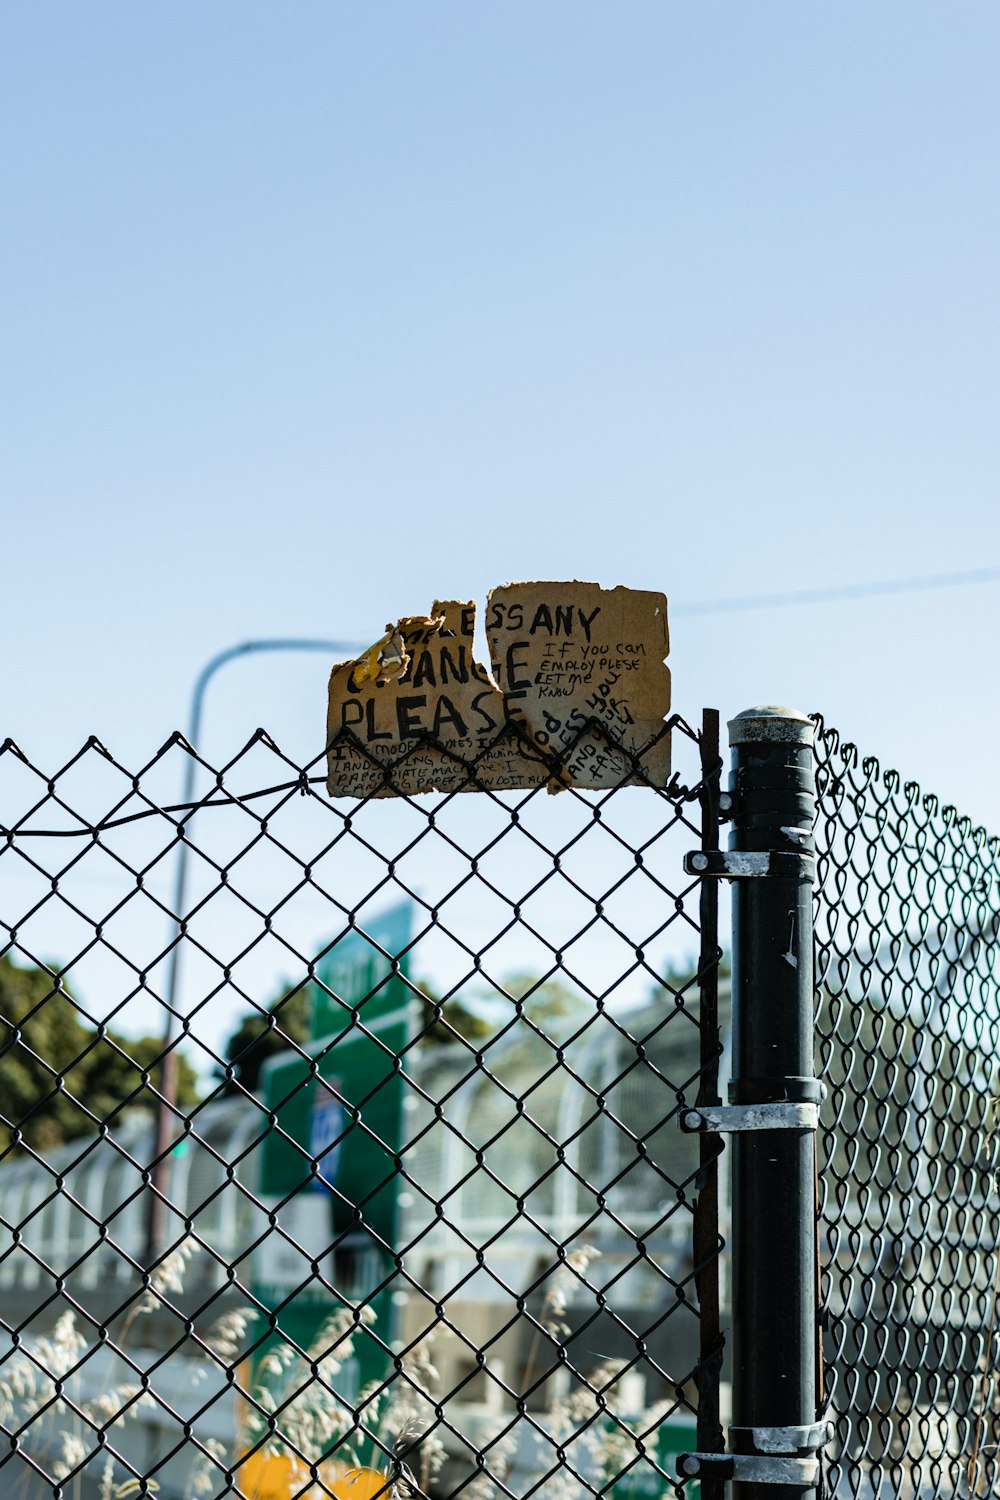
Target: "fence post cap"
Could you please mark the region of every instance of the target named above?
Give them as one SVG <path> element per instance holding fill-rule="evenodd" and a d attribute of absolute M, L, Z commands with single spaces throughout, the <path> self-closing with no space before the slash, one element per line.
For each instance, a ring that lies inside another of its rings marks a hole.
<path fill-rule="evenodd" d="M 728 721 L 729 739 L 731 745 L 754 742 L 787 743 L 812 746 L 815 726 L 809 716 L 789 706 L 764 705 L 747 709 Z"/>

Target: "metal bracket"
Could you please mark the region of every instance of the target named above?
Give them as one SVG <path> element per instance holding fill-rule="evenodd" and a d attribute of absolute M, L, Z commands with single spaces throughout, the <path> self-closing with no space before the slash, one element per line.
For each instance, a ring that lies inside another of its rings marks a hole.
<path fill-rule="evenodd" d="M 775 877 L 812 881 L 815 871 L 815 857 L 811 854 L 788 851 L 747 852 L 732 850 L 696 850 L 685 855 L 683 865 L 685 873 L 709 878 L 742 879 Z"/>
<path fill-rule="evenodd" d="M 730 1426 L 728 1432 L 730 1445 L 736 1452 L 753 1453 L 774 1456 L 805 1456 L 819 1452 L 834 1436 L 834 1425 L 825 1420 L 806 1426 Z"/>
<path fill-rule="evenodd" d="M 819 1459 L 812 1457 L 797 1457 L 750 1454 L 723 1454 L 683 1453 L 678 1455 L 677 1467 L 680 1477 L 716 1477 L 720 1479 L 751 1483 L 784 1485 L 806 1489 L 815 1487 L 819 1483 L 820 1471 Z"/>
<path fill-rule="evenodd" d="M 719 1106 L 705 1106 L 685 1111 L 680 1118 L 680 1129 L 687 1133 L 725 1133 L 767 1130 L 818 1130 L 819 1104 L 806 1102 L 779 1101 L 741 1105 Z"/>
<path fill-rule="evenodd" d="M 789 1485 L 793 1487 L 810 1488 L 818 1484 L 820 1476 L 819 1453 L 833 1435 L 833 1425 L 826 1420 L 806 1426 L 728 1427 L 730 1447 L 736 1450 L 726 1453 L 683 1453 L 678 1456 L 678 1473 L 685 1478 L 714 1475 L 721 1479 L 752 1483 Z"/>

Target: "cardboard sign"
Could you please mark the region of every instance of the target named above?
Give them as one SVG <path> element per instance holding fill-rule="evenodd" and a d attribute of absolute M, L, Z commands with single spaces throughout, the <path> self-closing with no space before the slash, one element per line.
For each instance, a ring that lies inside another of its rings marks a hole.
<path fill-rule="evenodd" d="M 330 677 L 328 724 L 328 790 L 330 795 L 369 796 L 475 789 L 507 790 L 538 786 L 604 788 L 645 781 L 662 786 L 670 774 L 669 740 L 663 725 L 670 699 L 666 597 L 662 594 L 576 582 L 532 582 L 495 588 L 488 597 L 485 627 L 494 677 L 474 657 L 475 604 L 437 601 L 429 617 L 404 617 L 358 659 L 335 666 Z"/>
<path fill-rule="evenodd" d="M 663 594 L 619 587 L 608 591 L 595 584 L 528 583 L 502 586 L 491 591 L 487 601 L 486 631 L 495 676 L 503 693 L 508 719 L 522 724 L 540 750 L 561 756 L 565 782 L 582 788 L 616 786 L 629 778 L 633 763 L 613 748 L 618 745 L 641 761 L 643 775 L 655 784 L 664 784 L 669 774 L 669 746 L 663 723 L 670 704 L 670 673 L 664 662 L 668 652 L 667 601 Z M 607 734 L 580 733 L 595 719 Z"/>

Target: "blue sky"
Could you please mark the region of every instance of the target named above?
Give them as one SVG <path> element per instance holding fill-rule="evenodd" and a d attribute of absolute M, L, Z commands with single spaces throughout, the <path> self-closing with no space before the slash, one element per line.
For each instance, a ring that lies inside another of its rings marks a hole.
<path fill-rule="evenodd" d="M 306 635 L 372 640 L 388 619 L 520 577 L 578 577 L 664 589 L 675 603 L 1000 564 L 997 507 L 999 12 L 994 3 L 564 3 L 234 3 L 8 0 L 0 17 L 3 326 L 4 726 L 40 764 L 55 766 L 93 732 L 130 763 L 143 762 L 186 717 L 191 681 L 208 655 L 247 636 Z M 759 700 L 821 709 L 864 747 L 997 828 L 995 647 L 1000 584 L 804 608 L 674 619 L 675 705 L 693 719 L 707 702 L 729 715 Z M 302 758 L 322 746 L 326 661 L 293 657 L 235 664 L 212 686 L 203 748 L 222 760 L 260 723 Z"/>
<path fill-rule="evenodd" d="M 97 731 L 136 756 L 183 719 L 190 679 L 206 655 L 246 635 L 372 636 L 392 614 L 422 609 L 435 594 L 477 598 L 506 578 L 569 575 L 664 588 L 674 602 L 997 562 L 998 13 L 992 4 L 441 4 L 61 4 L 13 1 L 0 22 L 4 156 L 4 491 L 6 498 L 7 728 L 41 757 Z M 673 671 L 684 708 L 776 698 L 827 707 L 864 744 L 982 805 L 993 772 L 974 779 L 953 746 L 975 740 L 994 713 L 976 669 L 987 661 L 999 594 L 996 588 L 676 624 Z M 322 666 L 285 662 L 238 669 L 205 731 L 219 747 L 248 721 L 322 725 Z"/>

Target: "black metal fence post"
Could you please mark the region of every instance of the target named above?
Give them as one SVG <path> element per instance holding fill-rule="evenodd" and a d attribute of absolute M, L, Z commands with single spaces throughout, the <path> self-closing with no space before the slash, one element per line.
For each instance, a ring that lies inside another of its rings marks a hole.
<path fill-rule="evenodd" d="M 744 876 L 733 866 L 733 1071 L 729 1101 L 738 1106 L 785 1103 L 819 1104 L 822 1089 L 813 1072 L 813 824 L 815 797 L 811 720 L 793 710 L 767 707 L 747 710 L 731 721 L 733 819 L 730 854 L 761 855 Z M 739 1129 L 733 1136 L 732 1452 L 809 1453 L 818 1446 L 817 1419 L 817 1284 L 815 1210 L 815 1131 L 805 1128 Z M 744 1482 L 735 1487 L 740 1500 L 811 1500 L 817 1490 L 771 1483 Z M 783 1445 L 774 1429 L 794 1429 Z"/>
<path fill-rule="evenodd" d="M 720 1413 L 720 1382 L 725 1348 L 720 1323 L 719 1163 L 723 1148 L 720 1140 L 703 1134 L 699 1142 L 698 1188 L 693 1219 L 695 1278 L 699 1307 L 700 1357 L 698 1376 L 697 1440 L 701 1452 L 722 1454 L 725 1446 Z M 722 952 L 718 940 L 718 882 L 704 879 L 701 884 L 699 919 L 701 931 L 699 986 L 700 1071 L 697 1107 L 720 1107 L 719 1072 L 721 1052 L 719 1020 L 719 962 Z M 718 711 L 706 709 L 703 713 L 700 743 L 702 778 L 701 812 L 702 850 L 716 854 L 719 848 L 721 762 Z M 708 1473 L 701 1480 L 701 1500 L 724 1500 L 724 1478 Z"/>
<path fill-rule="evenodd" d="M 737 1500 L 817 1500 L 826 1424 L 818 1422 L 818 1315 L 815 1140 L 821 1091 L 813 1060 L 813 916 L 815 783 L 812 721 L 790 708 L 751 708 L 729 722 L 732 768 L 726 809 L 733 816 L 729 851 L 706 847 L 687 856 L 684 868 L 706 881 L 719 877 L 733 882 L 732 1071 L 728 1107 L 700 1103 L 681 1117 L 682 1130 L 732 1134 L 732 1414 L 727 1455 L 711 1451 L 679 1455 L 678 1472 L 683 1477 L 733 1479 Z"/>

